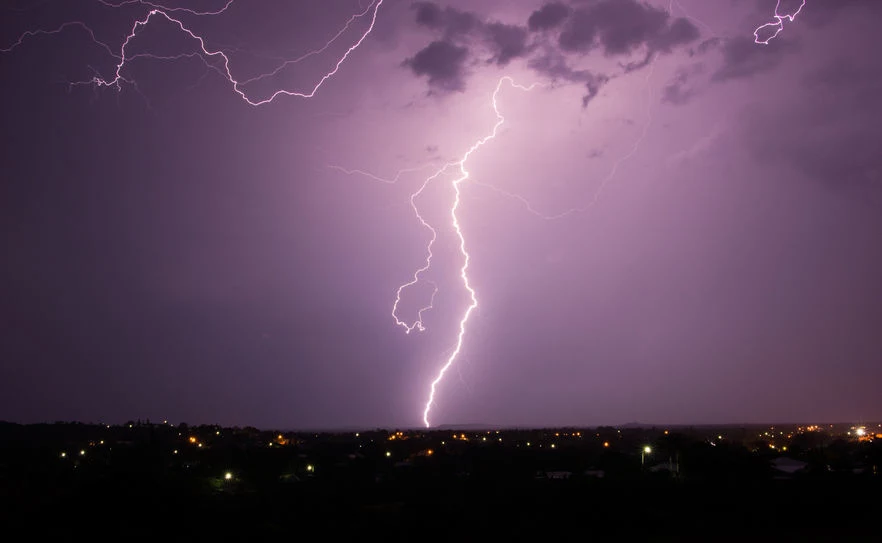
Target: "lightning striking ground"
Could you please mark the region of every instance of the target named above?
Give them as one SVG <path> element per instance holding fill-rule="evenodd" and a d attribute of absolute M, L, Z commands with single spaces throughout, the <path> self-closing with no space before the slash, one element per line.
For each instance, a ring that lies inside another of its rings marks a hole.
<path fill-rule="evenodd" d="M 436 377 L 431 383 L 429 389 L 429 394 L 423 413 L 423 421 L 426 427 L 430 427 L 429 414 L 431 409 L 435 402 L 436 391 L 445 374 L 455 361 L 461 351 L 469 317 L 478 305 L 477 295 L 469 280 L 468 273 L 470 258 L 457 213 L 461 200 L 461 192 L 460 185 L 469 178 L 469 173 L 466 167 L 466 163 L 471 155 L 489 141 L 496 137 L 505 120 L 499 109 L 497 99 L 503 83 L 507 83 L 513 87 L 529 92 L 539 84 L 534 84 L 528 87 L 517 84 L 510 76 L 503 76 L 498 82 L 492 96 L 492 105 L 497 119 L 491 132 L 473 144 L 463 155 L 459 161 L 446 164 L 425 182 L 418 192 L 422 191 L 428 183 L 451 167 L 459 169 L 459 175 L 451 182 L 455 195 L 453 204 L 450 209 L 451 222 L 459 240 L 459 248 L 463 258 L 463 263 L 460 269 L 460 275 L 463 285 L 469 296 L 470 302 L 459 323 L 459 331 L 454 349 L 440 369 Z M 421 222 L 426 222 L 420 217 Z"/>
<path fill-rule="evenodd" d="M 529 86 L 518 85 L 511 76 L 502 76 L 491 95 L 491 103 L 497 119 L 490 133 L 477 141 L 456 161 L 446 163 L 424 180 L 408 199 L 418 221 L 429 233 L 424 264 L 414 271 L 410 280 L 400 285 L 396 291 L 391 313 L 396 325 L 401 326 L 408 333 L 426 330 L 422 314 L 433 308 L 433 303 L 438 291 L 437 283 L 426 281 L 434 288 L 428 304 L 419 309 L 413 321 L 403 320 L 399 313 L 399 306 L 406 290 L 418 284 L 431 267 L 434 256 L 433 248 L 438 236 L 437 230 L 421 215 L 417 200 L 431 183 L 453 169 L 457 176 L 450 182 L 454 192 L 454 200 L 450 208 L 450 221 L 459 242 L 459 249 L 463 259 L 459 275 L 470 302 L 460 320 L 455 345 L 429 386 L 429 393 L 422 415 L 423 424 L 430 428 L 429 414 L 434 404 L 438 386 L 461 352 L 467 324 L 472 313 L 478 306 L 477 293 L 470 283 L 468 273 L 470 257 L 457 212 L 461 202 L 461 184 L 471 178 L 466 164 L 471 155 L 488 142 L 496 137 L 505 120 L 499 109 L 498 97 L 504 83 L 524 91 L 530 91 L 541 85 L 537 82 Z M 402 169 L 391 179 L 358 169 L 347 169 L 333 164 L 327 167 L 350 175 L 361 175 L 385 184 L 396 184 L 403 174 L 420 170 L 426 167 Z M 525 198 L 488 184 L 472 182 L 487 187 L 503 194 L 520 200 L 533 213 L 544 218 Z"/>
<path fill-rule="evenodd" d="M 754 32 L 755 40 L 757 44 L 767 45 L 783 31 L 784 23 L 785 19 L 792 22 L 806 4 L 806 0 L 802 0 L 800 5 L 792 13 L 780 14 L 779 11 L 781 0 L 777 0 L 774 16 L 776 20 L 772 22 L 764 24 L 756 28 Z M 760 38 L 760 33 L 767 28 L 774 29 L 774 32 L 764 39 Z"/>

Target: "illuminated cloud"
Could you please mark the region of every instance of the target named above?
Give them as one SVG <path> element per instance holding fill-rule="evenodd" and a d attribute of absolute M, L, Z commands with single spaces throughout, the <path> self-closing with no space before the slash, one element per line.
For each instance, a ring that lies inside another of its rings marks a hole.
<path fill-rule="evenodd" d="M 428 29 L 441 36 L 444 49 L 435 42 L 419 53 L 431 58 L 412 59 L 409 64 L 416 75 L 430 75 L 429 84 L 437 89 L 462 91 L 465 86 L 464 67 L 473 64 L 488 63 L 504 66 L 516 59 L 525 58 L 529 68 L 552 80 L 585 84 L 588 92 L 582 100 L 586 105 L 612 76 L 569 67 L 583 56 L 599 50 L 606 56 L 627 56 L 642 49 L 642 58 L 621 63 L 624 74 L 647 67 L 658 53 L 671 53 L 675 47 L 688 44 L 700 38 L 698 30 L 687 18 L 672 19 L 667 11 L 632 0 L 604 0 L 592 4 L 551 2 L 530 13 L 525 26 L 489 21 L 474 13 L 429 2 L 415 3 L 415 21 L 419 27 Z M 466 56 L 461 55 L 463 48 L 467 48 Z"/>

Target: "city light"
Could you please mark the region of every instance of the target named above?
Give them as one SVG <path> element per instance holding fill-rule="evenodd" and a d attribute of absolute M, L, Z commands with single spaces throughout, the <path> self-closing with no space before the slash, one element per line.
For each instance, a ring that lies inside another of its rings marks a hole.
<path fill-rule="evenodd" d="M 306 466 L 307 473 L 308 472 L 312 473 L 315 471 L 315 467 L 311 464 L 310 464 Z"/>
<path fill-rule="evenodd" d="M 232 479 L 233 475 L 231 472 L 226 472 L 224 475 L 224 479 L 229 481 L 230 480 Z"/>
<path fill-rule="evenodd" d="M 66 452 L 63 452 L 60 454 L 61 458 L 66 458 L 67 454 Z"/>
<path fill-rule="evenodd" d="M 386 458 L 391 457 L 391 454 L 393 454 L 389 451 L 388 450 L 385 454 Z"/>

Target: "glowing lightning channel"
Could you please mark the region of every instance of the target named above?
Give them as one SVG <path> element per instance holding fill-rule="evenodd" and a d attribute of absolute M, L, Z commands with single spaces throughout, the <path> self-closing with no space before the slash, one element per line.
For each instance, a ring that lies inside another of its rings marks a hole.
<path fill-rule="evenodd" d="M 162 10 L 168 12 L 184 12 L 193 15 L 218 15 L 226 11 L 235 0 L 228 0 L 224 6 L 214 11 L 198 11 L 188 8 L 179 7 L 175 8 L 162 5 L 145 0 L 125 0 L 116 4 L 103 0 L 96 0 L 101 4 L 107 7 L 114 8 L 119 8 L 128 5 L 136 4 Z"/>
<path fill-rule="evenodd" d="M 755 39 L 755 43 L 759 44 L 768 45 L 783 29 L 785 19 L 792 23 L 806 3 L 806 0 L 802 0 L 800 5 L 794 12 L 786 14 L 780 14 L 779 11 L 781 0 L 777 0 L 774 16 L 776 20 L 773 22 L 767 23 L 756 28 L 754 32 Z M 773 34 L 764 40 L 760 38 L 759 34 L 764 28 L 772 27 L 775 29 Z"/>
<path fill-rule="evenodd" d="M 421 225 L 430 232 L 430 239 L 427 245 L 427 254 L 425 264 L 414 272 L 410 281 L 400 285 L 397 289 L 391 313 L 396 325 L 403 327 L 408 334 L 415 330 L 421 332 L 426 330 L 423 320 L 423 313 L 433 308 L 434 299 L 438 292 L 438 285 L 432 281 L 427 281 L 433 288 L 428 304 L 418 310 L 415 321 L 411 322 L 402 320 L 399 316 L 398 309 L 404 291 L 420 282 L 422 274 L 428 271 L 431 266 L 433 255 L 432 249 L 437 238 L 437 232 L 421 215 L 417 206 L 416 200 L 431 181 L 440 176 L 450 164 L 446 164 L 443 168 L 425 180 L 415 192 L 411 194 L 409 199 L 410 205 Z M 392 185 L 397 184 L 404 174 L 423 170 L 432 164 L 399 170 L 393 178 L 382 177 L 371 172 L 359 169 L 349 169 L 328 163 L 327 168 L 342 172 L 348 175 L 360 175 L 381 183 Z"/>
<path fill-rule="evenodd" d="M 90 27 L 80 20 L 67 22 L 52 30 L 34 30 L 23 32 L 16 41 L 6 48 L 0 48 L 0 52 L 7 53 L 20 46 L 25 39 L 39 35 L 57 34 L 69 27 L 82 27 L 91 37 L 93 42 L 103 47 L 117 62 L 112 79 L 107 79 L 97 75 L 86 81 L 71 83 L 71 85 L 94 85 L 100 87 L 114 87 L 119 91 L 123 82 L 138 88 L 134 81 L 127 78 L 121 73 L 128 62 L 138 58 L 149 58 L 158 59 L 181 58 L 188 55 L 173 56 L 173 57 L 153 55 L 146 53 L 127 55 L 127 47 L 141 29 L 147 26 L 154 17 L 160 17 L 177 26 L 180 30 L 198 43 L 202 58 L 217 57 L 222 58 L 222 67 L 210 66 L 220 74 L 232 85 L 233 91 L 251 106 L 258 106 L 272 102 L 277 97 L 282 95 L 304 98 L 312 98 L 326 81 L 335 75 L 351 53 L 357 49 L 373 30 L 379 9 L 385 0 L 374 0 L 360 13 L 354 14 L 338 32 L 320 48 L 309 52 L 295 59 L 286 61 L 271 72 L 245 80 L 239 81 L 232 75 L 229 57 L 221 50 L 212 51 L 207 48 L 204 38 L 191 31 L 180 19 L 173 17 L 170 13 L 180 12 L 192 15 L 207 16 L 219 15 L 227 11 L 235 0 L 227 0 L 224 6 L 214 11 L 198 11 L 187 8 L 171 8 L 145 0 L 126 0 L 116 4 L 103 0 L 97 0 L 100 4 L 113 8 L 134 4 L 152 7 L 143 18 L 135 20 L 130 32 L 126 36 L 117 55 L 106 43 L 98 40 Z M 322 76 L 309 92 L 302 92 L 283 89 L 276 90 L 267 98 L 260 100 L 250 98 L 243 87 L 250 83 L 275 75 L 288 66 L 325 51 L 357 20 L 363 17 L 371 12 L 370 24 L 355 43 L 348 48 L 329 71 Z"/>
<path fill-rule="evenodd" d="M 516 84 L 510 76 L 504 76 L 499 81 L 492 95 L 492 103 L 497 119 L 490 134 L 482 138 L 472 145 L 459 161 L 446 164 L 425 182 L 418 192 L 423 190 L 430 180 L 437 177 L 449 167 L 459 167 L 459 176 L 451 182 L 455 192 L 454 202 L 451 208 L 450 213 L 452 224 L 459 239 L 460 252 L 463 256 L 463 264 L 460 270 L 460 276 L 470 298 L 470 303 L 459 323 L 459 331 L 455 347 L 445 363 L 440 369 L 435 379 L 431 382 L 429 395 L 423 414 L 423 421 L 426 427 L 430 427 L 429 413 L 434 402 L 437 387 L 447 371 L 452 365 L 461 350 L 468 320 L 472 312 L 478 306 L 478 302 L 475 290 L 471 287 L 467 273 L 471 257 L 466 249 L 465 239 L 456 213 L 461 201 L 461 192 L 460 185 L 470 177 L 465 165 L 469 157 L 487 142 L 495 138 L 505 119 L 498 109 L 497 97 L 504 82 L 508 82 L 511 86 L 528 92 L 539 84 L 534 84 L 528 87 Z"/>
<path fill-rule="evenodd" d="M 402 326 L 407 334 L 415 329 L 421 332 L 426 330 L 422 320 L 424 312 L 432 309 L 435 296 L 438 290 L 437 285 L 435 285 L 428 305 L 421 308 L 417 313 L 416 320 L 411 324 L 399 319 L 397 314 L 402 292 L 412 286 L 418 283 L 422 274 L 430 269 L 433 256 L 432 249 L 437 238 L 437 232 L 422 216 L 416 203 L 416 199 L 421 195 L 430 182 L 440 176 L 450 164 L 445 164 L 442 168 L 424 181 L 417 191 L 411 194 L 409 201 L 415 215 L 423 227 L 430 231 L 431 237 L 427 245 L 427 253 L 425 264 L 414 272 L 412 280 L 399 286 L 396 292 L 395 301 L 392 308 L 392 316 L 398 326 Z"/>

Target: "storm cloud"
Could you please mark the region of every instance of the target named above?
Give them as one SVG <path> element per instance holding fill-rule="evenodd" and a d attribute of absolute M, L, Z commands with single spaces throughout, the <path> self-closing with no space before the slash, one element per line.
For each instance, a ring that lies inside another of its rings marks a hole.
<path fill-rule="evenodd" d="M 645 51 L 640 59 L 620 63 L 625 74 L 648 66 L 655 55 L 671 53 L 674 48 L 694 42 L 699 38 L 699 31 L 688 19 L 671 17 L 668 12 L 634 0 L 603 0 L 592 4 L 554 2 L 545 4 L 530 14 L 524 26 L 487 20 L 475 13 L 431 2 L 420 2 L 414 5 L 416 24 L 440 36 L 445 49 L 433 42 L 406 63 L 417 76 L 428 76 L 429 85 L 437 89 L 462 91 L 466 85 L 464 67 L 471 64 L 489 63 L 504 66 L 517 59 L 526 59 L 528 67 L 553 80 L 584 83 L 588 91 L 582 104 L 586 104 L 598 93 L 601 86 L 613 76 L 569 67 L 572 63 L 597 50 L 609 57 L 627 57 L 639 50 Z M 462 55 L 463 48 L 467 48 L 467 55 Z"/>

